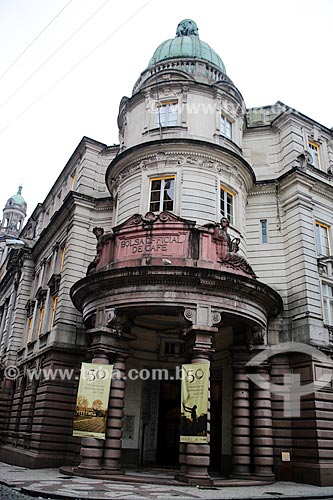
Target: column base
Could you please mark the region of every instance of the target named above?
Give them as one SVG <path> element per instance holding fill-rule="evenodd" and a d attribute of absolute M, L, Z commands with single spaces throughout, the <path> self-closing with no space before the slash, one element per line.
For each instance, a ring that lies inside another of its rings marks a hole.
<path fill-rule="evenodd" d="M 119 468 L 121 467 L 113 467 L 115 468 L 110 467 L 106 467 L 104 466 L 102 470 L 103 470 L 103 474 L 108 475 L 114 475 L 121 474 L 124 472 Z"/>
<path fill-rule="evenodd" d="M 254 477 L 252 476 L 254 475 L 249 472 L 241 472 L 239 473 L 231 473 L 228 477 L 231 479 L 248 479 Z"/>
<path fill-rule="evenodd" d="M 175 479 L 180 482 L 182 482 L 193 485 L 211 485 L 213 484 L 213 480 L 209 475 L 205 476 L 188 475 L 179 473 L 175 475 Z"/>
<path fill-rule="evenodd" d="M 82 475 L 86 473 L 89 474 L 102 474 L 103 472 L 103 471 L 102 467 L 88 466 L 87 465 L 83 466 L 80 465 L 74 468 Z"/>
<path fill-rule="evenodd" d="M 259 474 L 253 474 L 252 477 L 259 480 L 268 481 L 272 480 L 275 481 L 275 475 L 272 473 L 261 473 Z"/>

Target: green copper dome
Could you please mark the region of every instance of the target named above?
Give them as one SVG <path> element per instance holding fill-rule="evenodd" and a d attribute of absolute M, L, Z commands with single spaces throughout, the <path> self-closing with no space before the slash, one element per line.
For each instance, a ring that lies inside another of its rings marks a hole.
<path fill-rule="evenodd" d="M 21 205 L 25 204 L 25 201 L 21 194 L 22 190 L 22 186 L 19 186 L 17 194 L 13 195 L 10 199 L 14 201 L 15 204 Z"/>
<path fill-rule="evenodd" d="M 175 38 L 164 41 L 155 51 L 149 63 L 149 67 L 150 67 L 159 62 L 172 58 L 181 58 L 202 59 L 216 66 L 224 73 L 226 73 L 225 65 L 219 55 L 206 43 L 200 40 L 198 33 L 198 28 L 195 22 L 189 19 L 185 19 L 178 24 Z"/>

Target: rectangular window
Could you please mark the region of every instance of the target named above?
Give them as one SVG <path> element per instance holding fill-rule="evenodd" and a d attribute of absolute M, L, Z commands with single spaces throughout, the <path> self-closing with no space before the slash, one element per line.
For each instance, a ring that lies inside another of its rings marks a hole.
<path fill-rule="evenodd" d="M 323 309 L 324 323 L 328 325 L 333 325 L 333 287 L 327 284 L 323 283 L 322 284 L 323 305 Z"/>
<path fill-rule="evenodd" d="M 31 316 L 28 321 L 27 339 L 27 343 L 29 343 L 31 339 L 31 334 L 33 321 L 33 317 Z"/>
<path fill-rule="evenodd" d="M 321 169 L 321 167 L 319 145 L 311 141 L 309 141 L 308 144 L 310 153 L 312 158 L 312 162 L 313 166 L 319 169 Z"/>
<path fill-rule="evenodd" d="M 59 268 L 59 273 L 61 273 L 63 269 L 65 255 L 66 249 L 66 247 L 64 246 L 61 247 L 61 252 Z"/>
<path fill-rule="evenodd" d="M 39 270 L 35 277 L 34 286 L 34 295 L 36 294 L 38 289 L 40 285 L 39 280 L 40 282 L 40 272 Z"/>
<path fill-rule="evenodd" d="M 179 355 L 181 352 L 181 344 L 178 342 L 165 342 L 164 345 L 164 354 L 169 355 Z"/>
<path fill-rule="evenodd" d="M 162 103 L 157 107 L 156 114 L 156 121 L 155 126 L 158 127 L 176 126 L 178 123 L 178 102 L 176 101 L 166 103 Z"/>
<path fill-rule="evenodd" d="M 61 202 L 62 192 L 60 191 L 57 195 L 55 205 L 55 209 L 58 210 L 60 208 L 61 204 Z"/>
<path fill-rule="evenodd" d="M 76 176 L 75 171 L 70 177 L 71 181 L 70 179 L 70 191 L 73 191 L 74 189 L 75 182 L 76 178 Z"/>
<path fill-rule="evenodd" d="M 150 203 L 149 210 L 153 212 L 172 211 L 174 207 L 174 185 L 175 177 L 174 176 L 170 177 L 156 178 L 151 179 Z"/>
<path fill-rule="evenodd" d="M 325 256 L 330 256 L 331 252 L 330 251 L 329 230 L 329 226 L 326 225 L 319 222 L 316 222 L 316 235 L 317 251 L 318 255 Z"/>
<path fill-rule="evenodd" d="M 267 244 L 268 242 L 268 224 L 267 219 L 262 219 L 261 221 L 260 219 L 260 224 L 261 242 L 263 244 Z"/>
<path fill-rule="evenodd" d="M 39 336 L 41 332 L 42 325 L 44 313 L 44 307 L 42 307 L 39 311 L 39 319 L 38 323 L 37 336 Z"/>
<path fill-rule="evenodd" d="M 51 318 L 50 327 L 50 331 L 53 327 L 56 311 L 58 298 L 58 296 L 57 294 L 54 298 L 53 296 L 53 302 Z"/>
<path fill-rule="evenodd" d="M 50 217 L 50 210 L 48 209 L 45 214 L 44 222 L 44 226 L 45 226 L 49 223 Z"/>
<path fill-rule="evenodd" d="M 220 133 L 227 138 L 231 140 L 232 140 L 232 122 L 227 118 L 223 115 L 221 115 L 220 128 Z"/>
<path fill-rule="evenodd" d="M 234 221 L 234 194 L 223 186 L 221 186 L 220 193 L 220 208 L 221 216 L 227 218 L 232 225 Z"/>

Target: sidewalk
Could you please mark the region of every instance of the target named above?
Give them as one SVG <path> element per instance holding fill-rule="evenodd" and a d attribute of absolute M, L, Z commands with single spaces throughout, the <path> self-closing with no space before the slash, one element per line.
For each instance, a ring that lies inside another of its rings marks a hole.
<path fill-rule="evenodd" d="M 0 483 L 12 487 L 30 495 L 53 499 L 62 498 L 97 500 L 115 499 L 120 500 L 162 500 L 177 496 L 177 500 L 185 500 L 246 499 L 266 499 L 281 498 L 287 500 L 299 498 L 308 499 L 314 498 L 321 499 L 333 499 L 333 487 L 320 487 L 309 485 L 305 485 L 288 482 L 278 482 L 271 485 L 206 487 L 151 484 L 141 482 L 146 474 L 142 474 L 140 482 L 127 482 L 126 477 L 121 481 L 109 481 L 101 479 L 94 479 L 65 475 L 61 474 L 58 469 L 28 469 L 6 464 L 0 462 Z M 168 473 L 156 472 L 154 480 L 166 481 L 173 478 Z M 133 473 L 127 470 L 126 474 L 133 481 Z"/>

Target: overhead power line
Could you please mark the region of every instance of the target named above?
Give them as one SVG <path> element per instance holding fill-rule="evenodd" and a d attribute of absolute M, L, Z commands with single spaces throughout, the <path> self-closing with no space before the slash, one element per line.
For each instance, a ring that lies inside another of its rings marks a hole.
<path fill-rule="evenodd" d="M 121 29 L 138 14 L 150 3 L 154 0 L 148 0 L 144 5 L 137 10 L 122 23 L 114 30 L 103 40 L 98 44 L 69 70 L 65 73 L 52 85 L 42 94 L 36 99 L 18 115 L 8 124 L 4 128 L 0 130 L 0 134 L 4 133 L 8 129 L 36 104 L 52 90 L 73 71 L 88 58 L 105 43 L 116 33 Z"/>
<path fill-rule="evenodd" d="M 20 59 L 29 49 L 40 37 L 48 28 L 60 15 L 73 0 L 69 0 L 67 3 L 48 23 L 39 33 L 24 49 L 15 59 L 6 69 L 0 76 L 1 80 L 9 71 Z"/>
<path fill-rule="evenodd" d="M 103 4 L 90 15 L 71 35 L 49 56 L 37 67 L 19 87 L 0 105 L 0 110 L 23 88 L 24 88 L 27 83 L 50 61 L 69 41 L 91 20 L 110 0 L 106 0 Z"/>

